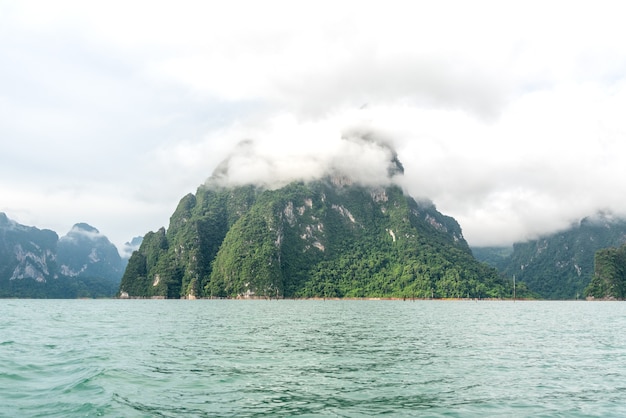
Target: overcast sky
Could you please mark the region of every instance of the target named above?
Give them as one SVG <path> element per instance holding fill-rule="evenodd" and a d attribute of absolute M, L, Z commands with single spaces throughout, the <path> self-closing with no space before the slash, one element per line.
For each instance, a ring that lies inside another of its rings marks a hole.
<path fill-rule="evenodd" d="M 131 238 L 166 225 L 180 198 L 203 184 L 220 162 L 245 148 L 247 158 L 231 158 L 231 165 L 240 160 L 240 182 L 248 176 L 297 176 L 327 160 L 366 168 L 381 150 L 341 139 L 348 132 L 371 131 L 395 148 L 406 171 L 402 184 L 413 196 L 430 198 L 441 212 L 458 220 L 470 245 L 504 245 L 554 231 L 601 209 L 626 214 L 626 28 L 622 2 L 519 1 L 296 2 L 254 1 L 0 1 L 0 210 L 16 221 L 65 234 L 77 221 L 92 224 L 119 246 Z"/>

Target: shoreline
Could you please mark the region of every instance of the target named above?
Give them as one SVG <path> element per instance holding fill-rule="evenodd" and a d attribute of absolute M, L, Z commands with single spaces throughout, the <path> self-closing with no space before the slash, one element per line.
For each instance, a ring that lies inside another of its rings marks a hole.
<path fill-rule="evenodd" d="M 291 298 L 283 298 L 253 297 L 249 296 L 245 297 L 196 297 L 191 298 L 185 297 L 168 299 L 162 296 L 144 297 L 132 297 L 115 297 L 111 299 L 130 300 L 218 300 L 257 301 L 261 300 L 272 301 L 279 301 L 283 300 L 296 301 L 447 301 L 451 302 L 458 301 L 510 301 L 539 301 L 543 299 L 484 298 L 420 298 L 386 297 L 327 297 Z M 571 300 L 562 300 L 566 302 Z"/>

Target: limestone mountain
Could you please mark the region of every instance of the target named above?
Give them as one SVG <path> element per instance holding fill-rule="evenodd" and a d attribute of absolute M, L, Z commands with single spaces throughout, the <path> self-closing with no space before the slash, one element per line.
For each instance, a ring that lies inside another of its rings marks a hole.
<path fill-rule="evenodd" d="M 613 216 L 609 213 L 599 213 L 583 219 L 566 230 L 522 243 L 515 243 L 512 250 L 499 248 L 485 249 L 472 249 L 476 257 L 494 266 L 504 275 L 508 277 L 516 276 L 517 281 L 525 283 L 530 290 L 547 299 L 570 299 L 583 298 L 585 289 L 594 275 L 594 258 L 597 251 L 609 247 L 619 247 L 626 242 L 626 220 Z"/>
<path fill-rule="evenodd" d="M 57 250 L 57 262 L 63 275 L 71 277 L 96 277 L 111 281 L 119 282 L 123 272 L 123 263 L 117 249 L 106 236 L 102 234 L 95 228 L 85 223 L 76 223 L 67 234 L 59 239 Z"/>
<path fill-rule="evenodd" d="M 123 264 L 125 269 L 128 260 L 134 251 L 138 250 L 144 237 L 140 236 L 136 236 L 129 241 L 125 242 L 121 250 L 121 255 Z"/>
<path fill-rule="evenodd" d="M 0 297 L 57 298 L 96 297 L 109 297 L 114 295 L 117 290 L 122 273 L 123 265 L 116 248 L 109 240 L 96 229 L 86 224 L 76 224 L 68 234 L 60 239 L 55 231 L 22 225 L 9 219 L 4 213 L 0 213 Z"/>
<path fill-rule="evenodd" d="M 57 271 L 56 256 L 56 248 L 58 236 L 54 231 L 21 225 L 9 219 L 5 213 L 0 213 L 0 281 L 3 296 L 10 296 L 7 292 L 10 283 L 19 283 L 23 280 L 31 280 L 37 283 L 43 283 L 54 278 Z"/>
<path fill-rule="evenodd" d="M 501 297 L 510 295 L 510 284 L 498 276 L 497 271 L 474 259 L 456 220 L 438 212 L 431 202 L 417 201 L 404 193 L 397 185 L 366 186 L 355 183 L 348 177 L 336 173 L 321 179 L 307 182 L 295 181 L 276 189 L 246 185 L 227 187 L 212 179 L 198 188 L 196 193 L 183 197 L 170 219 L 169 227 L 146 234 L 140 248 L 131 256 L 120 286 L 120 297 L 279 297 Z"/>
<path fill-rule="evenodd" d="M 614 247 L 602 249 L 596 252 L 594 260 L 594 274 L 592 280 L 585 290 L 585 296 L 590 299 L 619 300 L 626 300 L 626 244 L 618 248 Z"/>

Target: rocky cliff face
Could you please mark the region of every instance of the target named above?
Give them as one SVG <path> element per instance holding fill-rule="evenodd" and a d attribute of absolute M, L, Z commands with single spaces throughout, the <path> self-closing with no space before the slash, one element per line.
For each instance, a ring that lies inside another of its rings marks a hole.
<path fill-rule="evenodd" d="M 170 220 L 169 228 L 146 234 L 139 250 L 131 257 L 120 286 L 120 295 L 126 297 L 356 297 L 390 296 L 403 297 L 495 297 L 507 295 L 508 284 L 499 279 L 497 273 L 474 259 L 455 219 L 440 214 L 430 202 L 418 203 L 395 186 L 366 187 L 355 183 L 345 176 L 336 175 L 312 182 L 295 182 L 274 191 L 253 186 L 223 187 L 210 182 L 182 199 Z"/>
<path fill-rule="evenodd" d="M 123 265 L 116 248 L 94 228 L 86 224 L 78 224 L 65 236 L 60 239 L 54 231 L 21 225 L 9 219 L 4 213 L 0 213 L 0 297 L 66 298 L 98 296 L 113 296 L 122 274 Z"/>
<path fill-rule="evenodd" d="M 37 228 L 21 225 L 9 219 L 4 213 L 0 213 L 0 278 L 7 280 L 18 280 L 29 279 L 41 283 L 57 277 L 56 250 L 58 235 L 50 230 L 41 230 Z"/>
<path fill-rule="evenodd" d="M 79 223 L 74 225 L 70 231 L 58 240 L 58 265 L 62 274 L 71 277 L 97 277 L 118 282 L 123 274 L 123 267 L 122 260 L 115 246 L 95 228 L 85 223 Z"/>

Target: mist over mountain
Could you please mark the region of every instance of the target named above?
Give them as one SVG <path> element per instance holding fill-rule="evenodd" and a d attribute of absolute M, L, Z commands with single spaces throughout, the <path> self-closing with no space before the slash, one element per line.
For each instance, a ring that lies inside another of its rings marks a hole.
<path fill-rule="evenodd" d="M 136 236 L 129 241 L 125 242 L 122 248 L 120 256 L 121 256 L 125 267 L 128 260 L 134 251 L 138 250 L 144 237 L 140 236 Z"/>
<path fill-rule="evenodd" d="M 317 153 L 295 161 L 264 155 L 264 150 L 252 141 L 243 141 L 196 193 L 184 196 L 170 219 L 169 227 L 145 235 L 139 250 L 131 256 L 120 285 L 120 297 L 192 298 L 203 297 L 247 298 L 252 297 L 288 298 L 293 297 L 504 297 L 510 295 L 511 283 L 500 278 L 495 270 L 475 260 L 456 221 L 438 212 L 432 202 L 415 200 L 394 183 L 402 176 L 403 167 L 392 147 L 378 136 L 358 133 L 345 136 L 339 153 L 323 159 Z"/>
<path fill-rule="evenodd" d="M 584 297 L 586 288 L 594 276 L 594 260 L 598 251 L 612 247 L 619 247 L 626 242 L 626 220 L 609 212 L 598 212 L 592 216 L 586 217 L 573 224 L 567 229 L 532 240 L 516 243 L 510 248 L 472 248 L 474 255 L 479 259 L 495 267 L 506 277 L 515 276 L 518 282 L 524 282 L 530 290 L 547 299 L 572 299 Z"/>
<path fill-rule="evenodd" d="M 124 265 L 116 247 L 102 234 L 95 228 L 85 223 L 78 223 L 64 236 L 59 239 L 57 249 L 57 260 L 62 275 L 73 277 L 79 276 L 88 277 L 96 277 L 112 281 L 119 281 L 123 272 Z"/>
<path fill-rule="evenodd" d="M 224 187 L 248 185 L 252 184 L 269 189 L 280 188 L 294 181 L 310 181 L 320 179 L 325 176 L 341 176 L 349 178 L 351 182 L 365 186 L 375 186 L 391 184 L 397 174 L 404 174 L 404 169 L 390 140 L 381 133 L 366 127 L 352 127 L 341 130 L 337 128 L 331 133 L 325 131 L 310 133 L 304 147 L 302 141 L 296 142 L 294 138 L 284 137 L 279 139 L 281 146 L 276 146 L 275 139 L 270 140 L 262 136 L 255 140 L 251 139 L 240 141 L 231 153 L 217 167 L 207 182 Z M 329 136 L 340 140 L 326 140 Z"/>
<path fill-rule="evenodd" d="M 0 297 L 57 298 L 98 297 L 110 297 L 114 295 L 123 272 L 124 265 L 115 246 L 95 228 L 85 223 L 78 223 L 64 236 L 59 238 L 56 232 L 23 225 L 9 219 L 4 213 L 0 213 Z"/>

